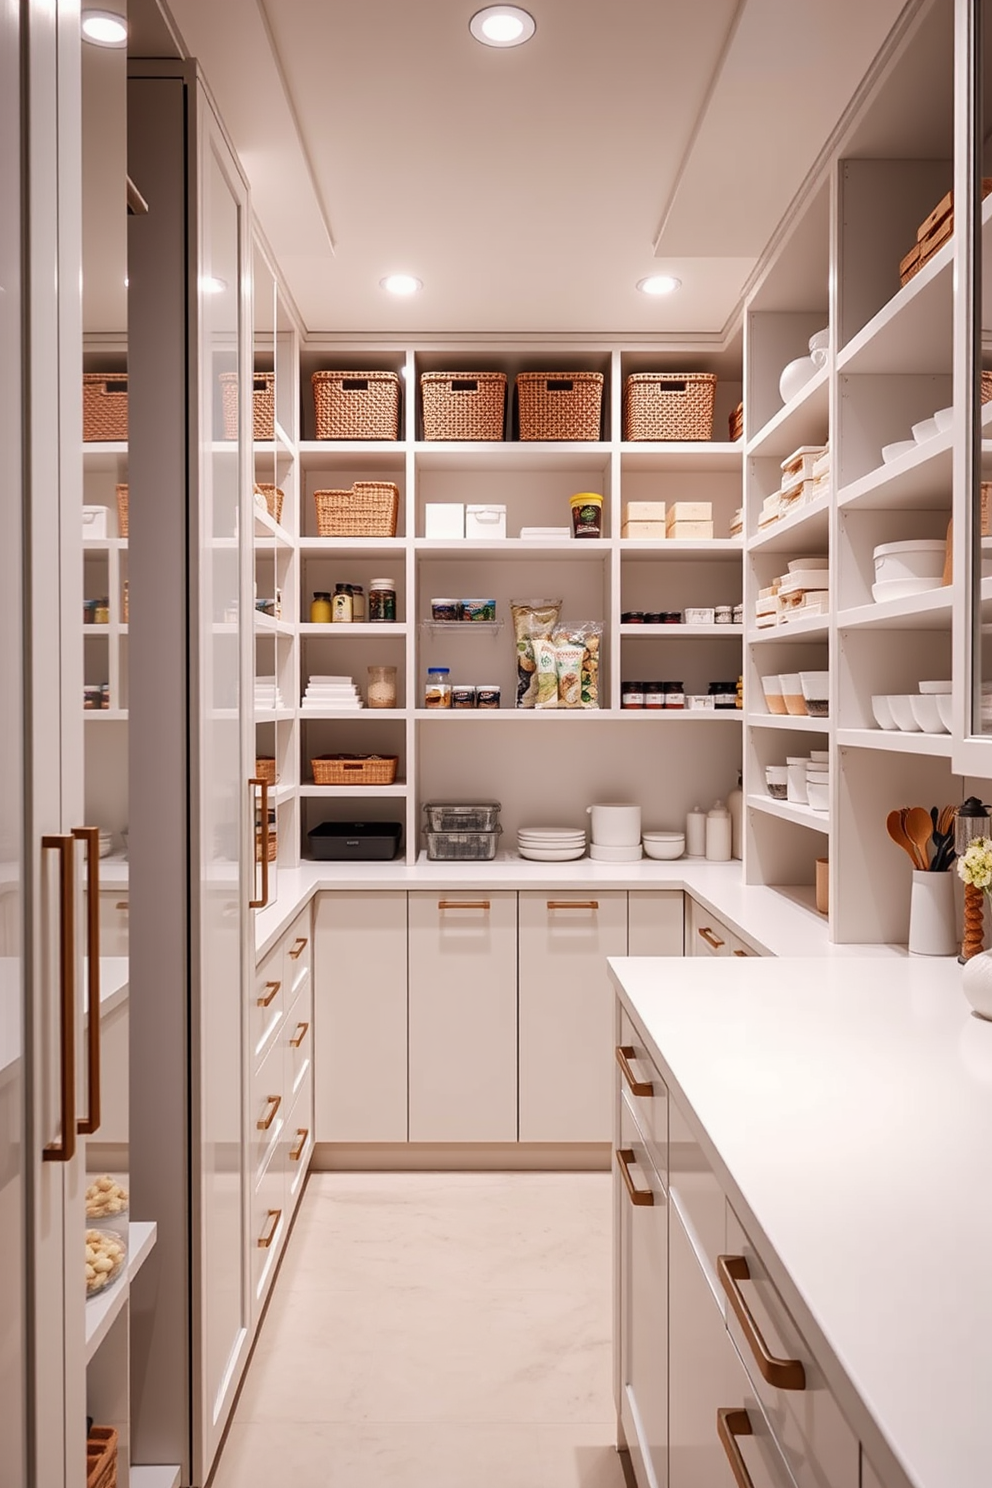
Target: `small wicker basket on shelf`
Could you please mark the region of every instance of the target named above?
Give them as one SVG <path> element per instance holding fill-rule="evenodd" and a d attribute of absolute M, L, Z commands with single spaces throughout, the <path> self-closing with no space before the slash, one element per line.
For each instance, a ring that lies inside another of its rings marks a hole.
<path fill-rule="evenodd" d="M 519 373 L 515 379 L 519 422 L 519 437 L 521 441 L 594 441 L 600 438 L 604 374 L 591 372 L 554 372 L 550 373 Z"/>
<path fill-rule="evenodd" d="M 116 493 L 118 516 L 119 536 L 125 538 L 129 536 L 129 488 L 127 484 L 116 484 Z"/>
<path fill-rule="evenodd" d="M 992 371 L 988 371 L 982 370 L 981 375 L 980 400 L 983 405 L 992 400 Z"/>
<path fill-rule="evenodd" d="M 497 372 L 424 372 L 420 377 L 424 439 L 428 441 L 456 440 L 501 441 L 504 436 L 507 375 Z"/>
<path fill-rule="evenodd" d="M 284 492 L 274 484 L 261 482 L 254 482 L 254 492 L 262 494 L 265 498 L 268 513 L 276 523 L 281 523 L 281 519 L 284 500 Z"/>
<path fill-rule="evenodd" d="M 275 373 L 269 372 L 253 372 L 252 389 L 253 441 L 272 441 L 275 433 Z M 238 408 L 239 378 L 236 372 L 220 373 L 224 437 L 228 440 L 238 439 Z"/>
<path fill-rule="evenodd" d="M 118 1431 L 113 1428 L 94 1425 L 90 1428 L 87 1439 L 87 1471 L 86 1488 L 117 1488 Z"/>
<path fill-rule="evenodd" d="M 312 376 L 315 412 L 316 439 L 369 439 L 395 440 L 398 436 L 399 416 L 399 377 L 395 372 L 371 371 L 350 372 L 317 371 Z"/>
<path fill-rule="evenodd" d="M 315 785 L 389 785 L 395 782 L 398 765 L 398 756 L 365 756 L 350 754 L 332 754 L 314 758 L 311 762 Z"/>
<path fill-rule="evenodd" d="M 86 372 L 83 376 L 83 441 L 109 441 L 122 442 L 128 440 L 128 373 L 107 374 Z"/>
<path fill-rule="evenodd" d="M 314 492 L 318 537 L 392 537 L 396 535 L 399 501 L 399 488 L 392 482 L 356 482 L 350 490 L 319 490 Z"/>
<path fill-rule="evenodd" d="M 263 780 L 270 786 L 274 786 L 277 782 L 276 761 L 274 757 L 257 757 L 255 761 L 255 778 Z"/>
<path fill-rule="evenodd" d="M 633 373 L 625 380 L 623 407 L 623 439 L 630 441 L 708 441 L 712 438 L 716 375 L 708 373 Z"/>

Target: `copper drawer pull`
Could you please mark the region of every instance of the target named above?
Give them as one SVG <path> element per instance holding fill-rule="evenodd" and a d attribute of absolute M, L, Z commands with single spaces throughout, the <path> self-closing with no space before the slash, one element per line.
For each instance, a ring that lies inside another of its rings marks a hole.
<path fill-rule="evenodd" d="M 778 1358 L 770 1353 L 738 1283 L 750 1280 L 750 1269 L 744 1256 L 721 1255 L 717 1257 L 718 1274 L 763 1377 L 768 1383 L 780 1389 L 802 1391 L 806 1386 L 805 1370 L 802 1361 Z"/>
<path fill-rule="evenodd" d="M 616 1060 L 627 1084 L 632 1094 L 639 1097 L 653 1097 L 653 1083 L 637 1080 L 628 1062 L 636 1056 L 634 1046 L 617 1046 L 616 1051 Z"/>
<path fill-rule="evenodd" d="M 274 1240 L 280 1225 L 282 1214 L 282 1209 L 269 1209 L 267 1213 L 266 1226 L 271 1222 L 271 1227 L 258 1238 L 257 1247 L 265 1249 L 270 1247 Z"/>
<path fill-rule="evenodd" d="M 491 905 L 489 900 L 468 901 L 458 901 L 438 900 L 438 907 L 439 911 L 455 909 L 490 910 Z"/>
<path fill-rule="evenodd" d="M 308 944 L 308 937 L 297 937 L 293 946 L 288 953 L 291 959 L 299 959 Z"/>
<path fill-rule="evenodd" d="M 754 1434 L 748 1413 L 745 1409 L 740 1408 L 734 1409 L 722 1408 L 717 1410 L 717 1433 L 726 1455 L 735 1480 L 739 1488 L 754 1488 L 754 1483 L 745 1463 L 737 1441 L 737 1437 Z"/>
<path fill-rule="evenodd" d="M 307 1144 L 309 1133 L 309 1129 L 297 1129 L 297 1136 L 299 1140 L 296 1146 L 291 1149 L 289 1153 L 290 1160 L 295 1162 L 299 1161 Z"/>
<path fill-rule="evenodd" d="M 45 1146 L 42 1153 L 43 1161 L 70 1162 L 76 1152 L 75 1079 L 75 889 L 74 838 L 69 835 L 44 835 L 41 841 L 42 852 L 55 851 L 59 853 L 59 900 L 60 1072 L 59 1081 L 61 1112 L 61 1136 Z"/>
<path fill-rule="evenodd" d="M 72 837 L 86 844 L 88 995 L 87 1060 L 88 1112 L 86 1118 L 78 1121 L 77 1130 L 82 1135 L 94 1135 L 101 1125 L 101 1061 L 99 907 L 99 829 L 95 827 L 79 827 L 72 830 Z"/>
<path fill-rule="evenodd" d="M 745 951 L 740 949 L 735 949 L 732 953 L 734 957 L 743 958 L 748 958 L 749 953 Z"/>
<path fill-rule="evenodd" d="M 270 1108 L 267 1115 L 257 1121 L 256 1126 L 259 1131 L 269 1130 L 281 1104 L 282 1095 L 268 1096 L 265 1103 Z"/>
<path fill-rule="evenodd" d="M 120 911 L 129 911 L 129 901 L 120 901 L 115 904 L 115 908 Z"/>
<path fill-rule="evenodd" d="M 629 1169 L 630 1165 L 636 1161 L 633 1149 L 616 1149 L 616 1155 L 622 1177 L 632 1204 L 636 1206 L 654 1206 L 654 1193 L 649 1189 L 640 1189 L 636 1187 Z"/>
<path fill-rule="evenodd" d="M 547 901 L 547 910 L 577 909 L 598 910 L 599 906 L 599 902 L 595 900 L 590 900 L 586 901 Z"/>
<path fill-rule="evenodd" d="M 302 1022 L 297 1025 L 297 1032 L 298 1036 L 289 1040 L 291 1047 L 298 1048 L 302 1045 L 310 1026 L 309 1022 Z"/>
<path fill-rule="evenodd" d="M 714 949 L 719 949 L 726 945 L 724 941 L 720 939 L 715 935 L 710 927 L 699 927 L 698 932 L 699 936 L 709 945 Z"/>
<path fill-rule="evenodd" d="M 268 995 L 264 996 L 259 996 L 256 1000 L 257 1006 L 263 1008 L 268 1007 L 272 1002 L 278 993 L 281 987 L 281 981 L 267 981 L 265 985 Z"/>

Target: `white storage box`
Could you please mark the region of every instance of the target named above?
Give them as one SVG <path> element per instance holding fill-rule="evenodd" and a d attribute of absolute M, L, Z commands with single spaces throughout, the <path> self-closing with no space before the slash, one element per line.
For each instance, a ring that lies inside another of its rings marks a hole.
<path fill-rule="evenodd" d="M 677 501 L 667 508 L 666 518 L 669 529 L 678 524 L 697 522 L 712 522 L 712 502 Z"/>
<path fill-rule="evenodd" d="M 537 541 L 550 541 L 569 540 L 572 536 L 572 527 L 522 527 L 520 533 L 521 539 Z"/>
<path fill-rule="evenodd" d="M 464 534 L 467 539 L 501 539 L 506 537 L 506 514 L 507 510 L 505 505 L 467 505 L 465 509 L 465 519 Z"/>
<path fill-rule="evenodd" d="M 623 512 L 623 523 L 641 522 L 664 523 L 666 519 L 666 503 L 662 501 L 640 501 L 635 500 L 624 503 Z"/>
<path fill-rule="evenodd" d="M 667 528 L 664 521 L 637 520 L 627 520 L 622 524 L 621 538 L 662 541 L 667 539 Z"/>
<path fill-rule="evenodd" d="M 436 539 L 461 538 L 465 537 L 465 505 L 461 503 L 425 503 L 425 537 Z"/>
<path fill-rule="evenodd" d="M 108 509 L 104 506 L 82 506 L 82 534 L 84 539 L 106 539 L 108 535 L 107 525 Z"/>

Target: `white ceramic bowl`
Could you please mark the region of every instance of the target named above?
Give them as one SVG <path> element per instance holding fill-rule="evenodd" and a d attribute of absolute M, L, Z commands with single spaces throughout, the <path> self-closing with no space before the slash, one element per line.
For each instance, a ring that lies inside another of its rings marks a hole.
<path fill-rule="evenodd" d="M 642 847 L 639 841 L 636 845 L 622 846 L 607 846 L 592 844 L 589 849 L 589 857 L 594 860 L 608 862 L 627 862 L 640 860 L 643 855 Z"/>
<path fill-rule="evenodd" d="M 916 539 L 882 544 L 873 548 L 874 578 L 877 583 L 908 579 L 942 577 L 946 558 L 946 539 Z"/>
<path fill-rule="evenodd" d="M 524 844 L 518 844 L 518 855 L 526 860 L 542 862 L 562 862 L 575 860 L 584 856 L 586 850 L 584 845 L 572 848 L 547 848 L 531 847 Z"/>
<path fill-rule="evenodd" d="M 805 699 L 803 695 L 800 674 L 781 674 L 780 680 L 786 712 L 794 716 L 807 716 L 807 709 Z"/>
<path fill-rule="evenodd" d="M 936 436 L 940 431 L 936 418 L 932 416 L 911 426 L 914 440 L 918 445 Z"/>
<path fill-rule="evenodd" d="M 942 577 L 934 578 L 896 579 L 872 584 L 873 601 L 880 603 L 905 600 L 943 587 Z"/>
<path fill-rule="evenodd" d="M 825 812 L 829 811 L 829 786 L 815 782 L 808 782 L 807 787 L 808 805 L 815 810 Z"/>
<path fill-rule="evenodd" d="M 883 463 L 890 463 L 913 451 L 918 447 L 915 439 L 894 442 L 883 446 L 881 451 Z"/>
<path fill-rule="evenodd" d="M 787 784 L 788 778 L 788 766 L 784 765 L 770 765 L 765 768 L 766 779 L 768 783 Z"/>
<path fill-rule="evenodd" d="M 789 362 L 783 370 L 780 377 L 779 390 L 784 403 L 790 403 L 817 372 L 817 365 L 809 355 Z"/>
<path fill-rule="evenodd" d="M 896 730 L 898 726 L 889 707 L 888 697 L 884 695 L 872 695 L 871 702 L 873 715 L 879 728 L 889 731 Z"/>
<path fill-rule="evenodd" d="M 936 697 L 930 694 L 912 695 L 911 703 L 913 714 L 921 731 L 928 733 L 940 733 L 944 731 L 937 706 Z"/>
<path fill-rule="evenodd" d="M 940 719 L 946 731 L 951 733 L 952 727 L 952 699 L 949 693 L 934 694 Z"/>
<path fill-rule="evenodd" d="M 820 714 L 811 713 L 811 716 L 826 716 L 826 707 L 829 696 L 829 671 L 819 671 L 817 672 L 803 672 L 799 674 L 803 696 L 807 703 L 808 711 L 811 704 L 818 703 L 823 705 L 824 712 Z"/>
<path fill-rule="evenodd" d="M 647 857 L 657 860 L 673 860 L 682 856 L 685 848 L 685 838 L 683 833 L 668 833 L 644 838 L 643 845 L 644 851 Z"/>
<path fill-rule="evenodd" d="M 890 710 L 898 728 L 906 732 L 915 732 L 920 731 L 920 726 L 913 711 L 912 705 L 916 695 L 887 695 L 887 700 Z"/>
<path fill-rule="evenodd" d="M 939 432 L 945 432 L 952 427 L 954 411 L 953 405 L 936 411 L 933 417 L 937 425 Z"/>
<path fill-rule="evenodd" d="M 949 680 L 927 680 L 919 682 L 919 692 L 922 694 L 950 694 L 952 691 L 952 682 Z"/>

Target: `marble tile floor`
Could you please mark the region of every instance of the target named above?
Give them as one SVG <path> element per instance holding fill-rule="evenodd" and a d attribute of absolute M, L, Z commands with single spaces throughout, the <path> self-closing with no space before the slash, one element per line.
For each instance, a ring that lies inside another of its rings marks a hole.
<path fill-rule="evenodd" d="M 625 1488 L 622 1461 L 614 1449 L 615 1418 L 611 1390 L 611 1218 L 609 1173 L 317 1173 L 310 1178 L 211 1488 L 596 1488 Z"/>

